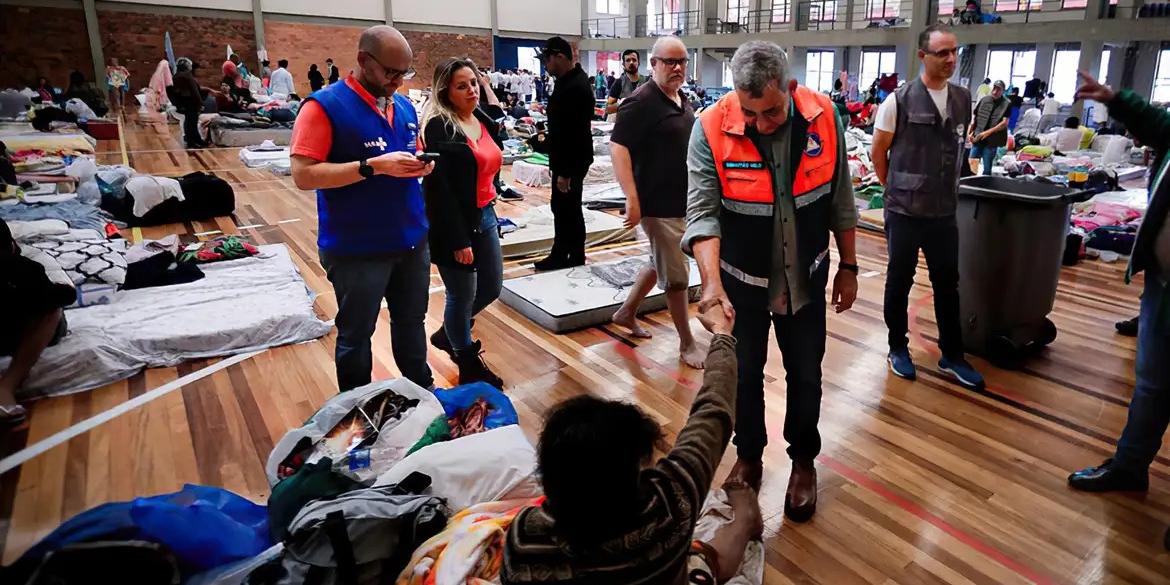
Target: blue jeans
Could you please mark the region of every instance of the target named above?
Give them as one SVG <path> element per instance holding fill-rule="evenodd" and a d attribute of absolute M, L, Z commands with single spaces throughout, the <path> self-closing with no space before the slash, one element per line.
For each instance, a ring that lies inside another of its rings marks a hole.
<path fill-rule="evenodd" d="M 474 259 L 472 266 L 444 264 L 439 266 L 439 272 L 446 289 L 446 299 L 443 327 L 452 346 L 457 352 L 469 348 L 473 343 L 471 332 L 471 319 L 499 297 L 502 287 L 503 260 L 498 231 L 498 221 L 493 205 L 482 210 L 481 233 L 472 240 L 472 248 Z"/>
<path fill-rule="evenodd" d="M 424 324 L 429 299 L 430 269 L 429 249 L 425 240 L 411 251 L 378 255 L 348 256 L 320 251 L 321 263 L 336 292 L 338 307 L 336 323 L 338 329 L 335 356 L 338 385 L 341 392 L 371 383 L 372 361 L 371 338 L 375 331 L 382 299 L 386 300 L 389 313 L 392 350 L 396 365 L 405 377 L 426 389 L 434 383 L 427 360 L 427 346 Z"/>
<path fill-rule="evenodd" d="M 989 176 L 993 173 L 991 170 L 996 158 L 998 147 L 994 147 L 979 145 L 972 145 L 969 157 L 972 159 L 982 159 L 982 174 Z"/>
<path fill-rule="evenodd" d="M 1170 359 L 1170 291 L 1153 274 L 1147 274 L 1140 312 L 1136 362 L 1136 385 L 1129 407 L 1127 423 L 1118 442 L 1114 459 L 1118 466 L 1139 471 L 1147 470 L 1159 450 L 1170 419 Z"/>

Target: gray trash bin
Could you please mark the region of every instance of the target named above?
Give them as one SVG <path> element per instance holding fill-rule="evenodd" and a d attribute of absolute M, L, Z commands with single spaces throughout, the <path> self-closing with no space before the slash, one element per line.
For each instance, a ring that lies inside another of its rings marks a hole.
<path fill-rule="evenodd" d="M 1093 193 L 1041 182 L 991 176 L 961 178 L 959 186 L 957 217 L 959 236 L 960 306 L 964 343 L 968 351 L 986 357 L 1000 367 L 1016 367 L 1023 358 L 1054 341 L 1057 334 L 1056 327 L 1047 317 L 1053 307 L 1059 279 L 1063 250 L 1070 223 L 1071 204 L 1089 199 Z"/>

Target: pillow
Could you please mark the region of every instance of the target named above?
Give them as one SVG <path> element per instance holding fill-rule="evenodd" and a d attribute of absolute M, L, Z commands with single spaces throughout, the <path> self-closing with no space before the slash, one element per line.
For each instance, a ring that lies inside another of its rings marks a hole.
<path fill-rule="evenodd" d="M 75 286 L 87 282 L 105 283 L 121 286 L 125 281 L 127 265 L 122 247 L 122 243 L 97 239 L 61 242 L 41 241 L 29 245 L 55 259 Z"/>
<path fill-rule="evenodd" d="M 75 286 L 72 280 L 65 272 L 57 260 L 47 253 L 39 248 L 28 245 L 19 245 L 20 249 L 21 255 L 38 263 L 43 267 L 49 280 L 55 284 L 71 286 Z"/>

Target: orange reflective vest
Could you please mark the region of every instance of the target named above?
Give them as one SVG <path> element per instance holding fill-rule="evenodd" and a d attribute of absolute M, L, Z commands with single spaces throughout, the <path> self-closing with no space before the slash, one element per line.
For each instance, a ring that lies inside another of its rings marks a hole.
<path fill-rule="evenodd" d="M 772 204 L 774 200 L 772 174 L 751 139 L 745 135 L 745 122 L 737 93 L 729 92 L 699 118 L 712 151 L 724 198 L 747 203 L 761 203 Z M 792 95 L 796 111 L 808 121 L 807 142 L 794 178 L 792 193 L 801 207 L 829 192 L 836 168 L 837 148 L 837 133 L 834 118 L 836 111 L 829 97 L 800 85 Z"/>

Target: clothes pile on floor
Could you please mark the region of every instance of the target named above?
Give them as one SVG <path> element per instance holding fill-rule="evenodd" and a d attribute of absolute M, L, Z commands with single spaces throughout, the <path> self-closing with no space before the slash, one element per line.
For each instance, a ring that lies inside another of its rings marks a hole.
<path fill-rule="evenodd" d="M 176 178 L 139 174 L 133 168 L 122 165 L 96 165 L 91 159 L 83 158 L 74 161 L 66 170 L 66 174 L 77 179 L 81 202 L 97 204 L 114 219 L 128 226 L 150 226 L 189 221 L 204 221 L 212 218 L 231 215 L 235 209 L 235 193 L 230 184 L 211 173 L 195 172 Z"/>
<path fill-rule="evenodd" d="M 1096 195 L 1088 201 L 1074 205 L 1071 218 L 1070 241 L 1080 245 L 1079 258 L 1095 257 L 1107 262 L 1112 262 L 1130 254 L 1148 206 L 1147 191 L 1143 189 L 1131 189 L 1122 191 L 1108 191 Z"/>
<path fill-rule="evenodd" d="M 1087 131 L 1077 149 L 1059 153 L 1053 147 L 1055 138 L 1050 135 L 1041 136 L 1039 144 L 1024 146 L 1013 153 L 1008 153 L 1000 158 L 998 166 L 993 168 L 993 173 L 1015 177 L 1027 175 L 1046 177 L 1059 182 L 1071 172 L 1092 172 L 1099 169 L 1111 172 L 1121 181 L 1140 179 L 1149 170 L 1144 164 L 1144 149 L 1134 147 L 1131 139 L 1116 135 L 1095 135 L 1091 130 Z"/>

